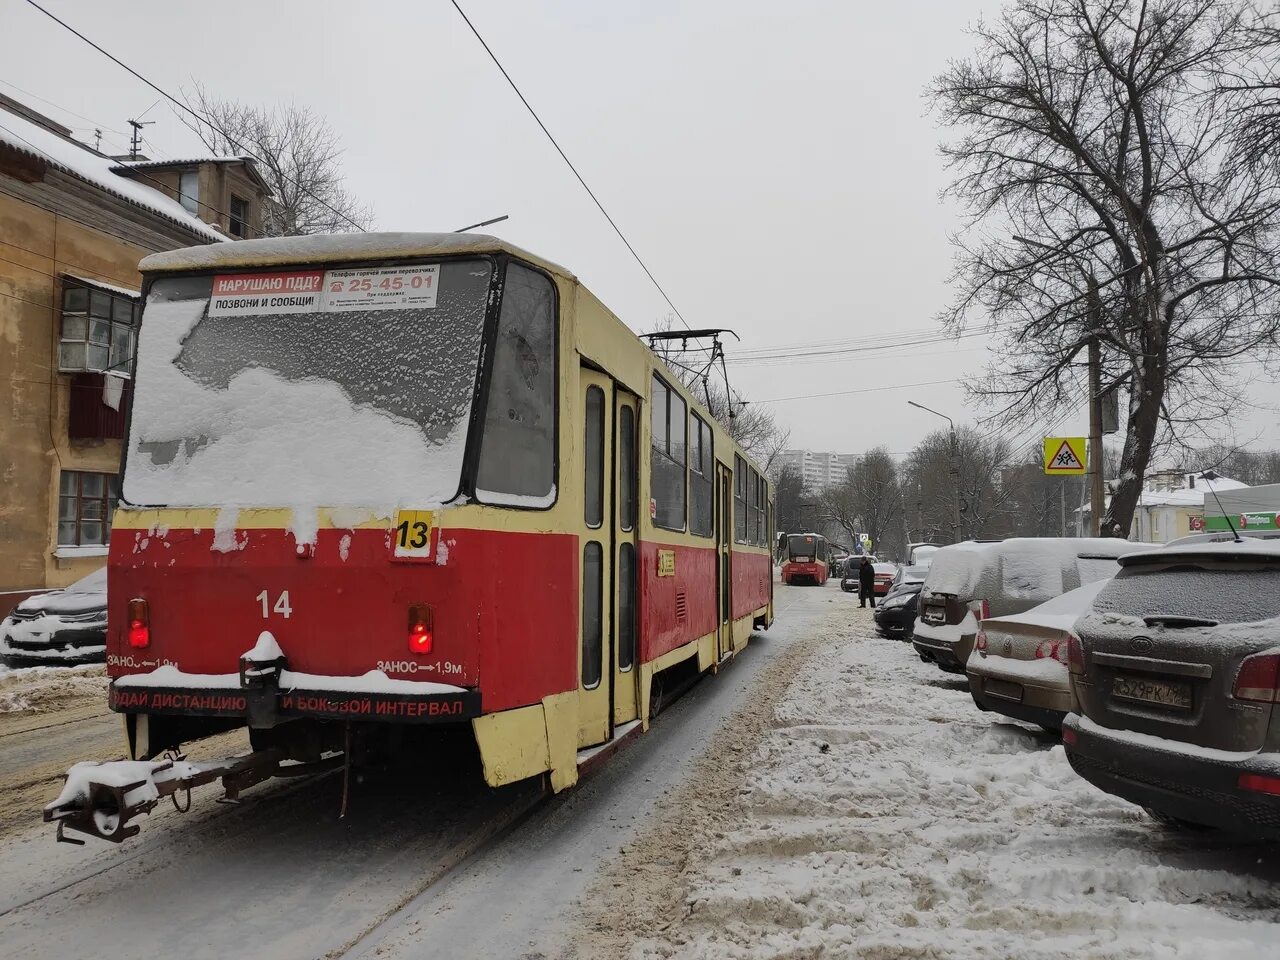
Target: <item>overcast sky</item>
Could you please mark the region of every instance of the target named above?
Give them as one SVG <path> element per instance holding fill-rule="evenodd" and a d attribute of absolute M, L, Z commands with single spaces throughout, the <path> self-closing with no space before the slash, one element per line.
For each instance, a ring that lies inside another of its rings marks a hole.
<path fill-rule="evenodd" d="M 948 298 L 949 233 L 958 227 L 957 211 L 937 199 L 946 179 L 936 148 L 940 133 L 921 100 L 921 89 L 948 61 L 972 49 L 964 27 L 999 4 L 975 0 L 881 3 L 646 0 L 642 2 L 467 0 L 463 6 L 692 327 L 731 327 L 747 351 L 815 344 L 818 350 L 876 344 L 875 338 L 928 336 Z M 449 230 L 503 213 L 512 218 L 492 231 L 572 270 L 636 332 L 654 329 L 670 310 L 558 157 L 447 0 L 264 2 L 238 0 L 195 6 L 164 0 L 48 0 L 48 7 L 171 93 L 200 81 L 216 95 L 265 105 L 293 100 L 325 115 L 346 144 L 350 188 L 374 207 L 379 229 Z M 985 337 L 957 342 L 730 367 L 734 388 L 755 402 L 853 390 L 869 392 L 772 404 L 796 445 L 856 453 L 880 443 L 902 453 L 943 421 L 907 406 L 909 397 L 968 423 L 983 414 L 965 405 L 960 379 L 981 376 L 988 357 Z M 20 0 L 0 0 L 0 88 L 90 137 L 95 124 L 105 129 L 104 149 L 125 150 L 129 120 L 152 107 L 156 94 Z M 191 154 L 195 141 L 164 103 L 148 111 L 147 152 L 155 158 Z M 1257 409 L 1224 426 L 1224 438 L 1280 448 L 1275 409 Z M 1084 433 L 1083 412 L 1057 424 L 1058 434 Z M 1259 405 L 1277 401 L 1275 386 L 1263 381 L 1252 392 Z M 1039 434 L 1029 429 L 1016 438 L 1029 445 Z"/>

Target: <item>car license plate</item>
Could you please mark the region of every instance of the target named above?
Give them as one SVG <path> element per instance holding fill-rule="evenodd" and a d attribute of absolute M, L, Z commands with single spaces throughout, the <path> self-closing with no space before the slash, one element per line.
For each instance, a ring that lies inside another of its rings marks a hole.
<path fill-rule="evenodd" d="M 1142 677 L 1119 675 L 1113 680 L 1112 695 L 1119 698 L 1143 702 L 1176 709 L 1189 710 L 1192 706 L 1192 695 L 1190 683 L 1150 679 Z"/>

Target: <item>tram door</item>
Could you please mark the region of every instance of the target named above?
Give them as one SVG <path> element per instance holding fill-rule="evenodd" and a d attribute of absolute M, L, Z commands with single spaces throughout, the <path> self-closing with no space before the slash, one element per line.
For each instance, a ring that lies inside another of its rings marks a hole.
<path fill-rule="evenodd" d="M 732 538 L 733 526 L 731 510 L 733 502 L 731 472 L 718 461 L 716 465 L 717 477 L 716 542 L 717 548 L 717 578 L 719 593 L 718 659 L 723 660 L 732 650 L 732 616 L 731 609 L 732 587 Z"/>
<path fill-rule="evenodd" d="M 638 692 L 636 671 L 638 624 L 638 482 L 639 478 L 638 431 L 639 416 L 638 397 L 618 387 L 615 404 L 614 485 L 616 499 L 614 574 L 613 683 L 613 723 L 618 726 L 638 718 Z"/>
<path fill-rule="evenodd" d="M 606 742 L 611 734 L 612 679 L 612 592 L 615 519 L 613 501 L 613 385 L 610 379 L 585 367 L 580 370 L 580 385 L 584 415 L 581 421 L 584 483 L 584 526 L 581 538 L 581 635 L 579 685 L 579 748 Z"/>

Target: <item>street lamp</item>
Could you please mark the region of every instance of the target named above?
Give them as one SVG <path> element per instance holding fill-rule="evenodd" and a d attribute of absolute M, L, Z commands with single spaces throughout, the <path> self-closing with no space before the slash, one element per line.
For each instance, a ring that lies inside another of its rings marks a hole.
<path fill-rule="evenodd" d="M 960 476 L 958 446 L 958 442 L 953 420 L 947 415 L 911 400 L 907 400 L 908 405 L 918 408 L 947 420 L 950 430 L 951 466 L 950 472 L 952 477 L 954 498 L 953 505 L 953 539 L 958 543 L 960 539 Z"/>

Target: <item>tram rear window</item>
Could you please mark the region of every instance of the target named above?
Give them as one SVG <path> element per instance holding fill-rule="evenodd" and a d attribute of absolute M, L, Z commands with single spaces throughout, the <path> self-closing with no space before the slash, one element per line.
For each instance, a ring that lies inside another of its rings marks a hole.
<path fill-rule="evenodd" d="M 788 539 L 788 555 L 792 558 L 803 557 L 825 559 L 825 540 L 819 537 L 800 535 L 790 535 Z"/>
<path fill-rule="evenodd" d="M 153 284 L 145 306 L 138 349 L 136 389 L 124 483 L 124 497 L 134 504 L 199 506 L 233 503 L 239 506 L 342 505 L 382 506 L 411 497 L 417 503 L 446 502 L 458 492 L 492 273 L 490 261 L 478 260 L 340 270 L 298 270 L 160 279 Z"/>

